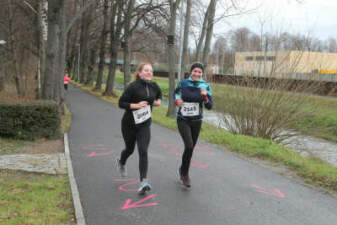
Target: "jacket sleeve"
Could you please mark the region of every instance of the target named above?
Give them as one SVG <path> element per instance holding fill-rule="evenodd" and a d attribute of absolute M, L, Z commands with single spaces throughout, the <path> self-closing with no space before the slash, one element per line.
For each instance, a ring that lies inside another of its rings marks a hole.
<path fill-rule="evenodd" d="M 119 99 L 119 106 L 120 108 L 129 110 L 130 108 L 131 103 L 132 95 L 133 90 L 132 85 L 129 85 L 124 91 L 122 95 Z"/>
<path fill-rule="evenodd" d="M 213 105 L 212 96 L 207 94 L 208 100 L 207 102 L 204 102 L 205 107 L 209 110 L 211 110 Z"/>
<path fill-rule="evenodd" d="M 207 95 L 207 100 L 209 101 L 204 102 L 205 107 L 209 110 L 212 109 L 213 104 L 212 97 L 212 93 L 210 85 L 208 85 L 206 89 Z"/>
<path fill-rule="evenodd" d="M 156 82 L 155 85 L 157 89 L 157 94 L 155 100 L 162 99 L 162 92 L 160 88 L 157 84 Z"/>
<path fill-rule="evenodd" d="M 177 87 L 174 92 L 173 98 L 175 99 L 173 100 L 177 100 L 181 99 L 181 93 L 182 85 L 182 81 L 180 81 L 177 86 Z"/>

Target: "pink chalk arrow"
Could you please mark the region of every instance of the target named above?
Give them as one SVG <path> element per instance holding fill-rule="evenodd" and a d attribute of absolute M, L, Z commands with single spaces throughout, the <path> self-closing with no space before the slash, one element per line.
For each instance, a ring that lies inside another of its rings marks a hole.
<path fill-rule="evenodd" d="M 198 162 L 195 160 L 191 159 L 191 161 L 192 165 L 193 165 L 199 168 L 206 168 L 210 165 L 208 163 L 202 164 Z"/>
<path fill-rule="evenodd" d="M 92 157 L 100 156 L 104 156 L 109 155 L 115 152 L 116 151 L 112 150 L 111 151 L 100 153 L 92 152 L 89 154 L 88 155 L 89 158 Z"/>
<path fill-rule="evenodd" d="M 265 189 L 255 184 L 252 184 L 254 185 L 250 185 L 254 188 L 258 189 L 257 192 L 258 192 L 269 195 L 275 196 L 281 198 L 285 198 L 285 196 L 279 189 L 275 189 L 272 191 L 265 190 Z"/>
<path fill-rule="evenodd" d="M 140 200 L 133 203 L 131 203 L 132 200 L 131 199 L 127 199 L 124 205 L 121 209 L 124 210 L 131 209 L 129 208 L 144 207 L 155 206 L 159 204 L 156 202 L 152 202 L 143 204 L 139 204 L 142 203 L 156 196 L 158 194 L 152 194 Z"/>

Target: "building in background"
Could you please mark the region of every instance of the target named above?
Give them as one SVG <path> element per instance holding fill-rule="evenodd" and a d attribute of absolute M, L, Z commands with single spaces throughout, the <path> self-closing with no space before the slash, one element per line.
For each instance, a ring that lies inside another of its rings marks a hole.
<path fill-rule="evenodd" d="M 290 78 L 295 78 L 304 79 L 313 77 L 315 79 L 319 79 L 324 78 L 324 80 L 336 80 L 337 66 L 337 53 L 312 52 L 296 51 L 269 51 L 265 52 L 252 51 L 250 52 L 237 52 L 235 55 L 235 64 L 234 71 L 235 75 L 249 75 L 261 77 Z"/>

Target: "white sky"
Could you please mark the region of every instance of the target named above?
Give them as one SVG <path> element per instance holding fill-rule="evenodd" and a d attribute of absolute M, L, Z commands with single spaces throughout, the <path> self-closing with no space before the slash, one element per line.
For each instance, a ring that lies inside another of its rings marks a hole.
<path fill-rule="evenodd" d="M 330 37 L 337 38 L 337 0 L 301 0 L 302 3 L 299 3 L 294 0 L 239 0 L 242 1 L 246 1 L 246 8 L 255 8 L 259 5 L 261 6 L 251 14 L 238 16 L 226 19 L 230 24 L 220 23 L 216 24 L 214 31 L 215 34 L 219 34 L 224 33 L 232 29 L 236 29 L 244 26 L 258 34 L 260 33 L 261 23 L 260 21 L 265 21 L 264 30 L 272 33 L 279 32 L 284 32 L 286 31 L 293 34 L 299 34 L 308 35 L 311 37 L 315 37 L 321 40 L 325 40 Z"/>

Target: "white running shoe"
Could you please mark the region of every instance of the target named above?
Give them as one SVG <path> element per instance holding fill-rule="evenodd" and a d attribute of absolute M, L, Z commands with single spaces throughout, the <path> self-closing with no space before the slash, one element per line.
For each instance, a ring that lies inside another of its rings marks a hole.
<path fill-rule="evenodd" d="M 143 179 L 140 184 L 138 191 L 139 195 L 140 193 L 141 195 L 146 193 L 146 192 L 151 190 L 152 188 L 148 181 L 148 179 Z"/>
<path fill-rule="evenodd" d="M 126 165 L 122 165 L 120 162 L 120 159 L 118 158 L 116 158 L 116 166 L 121 176 L 121 177 L 125 177 L 127 176 L 127 172 Z"/>

